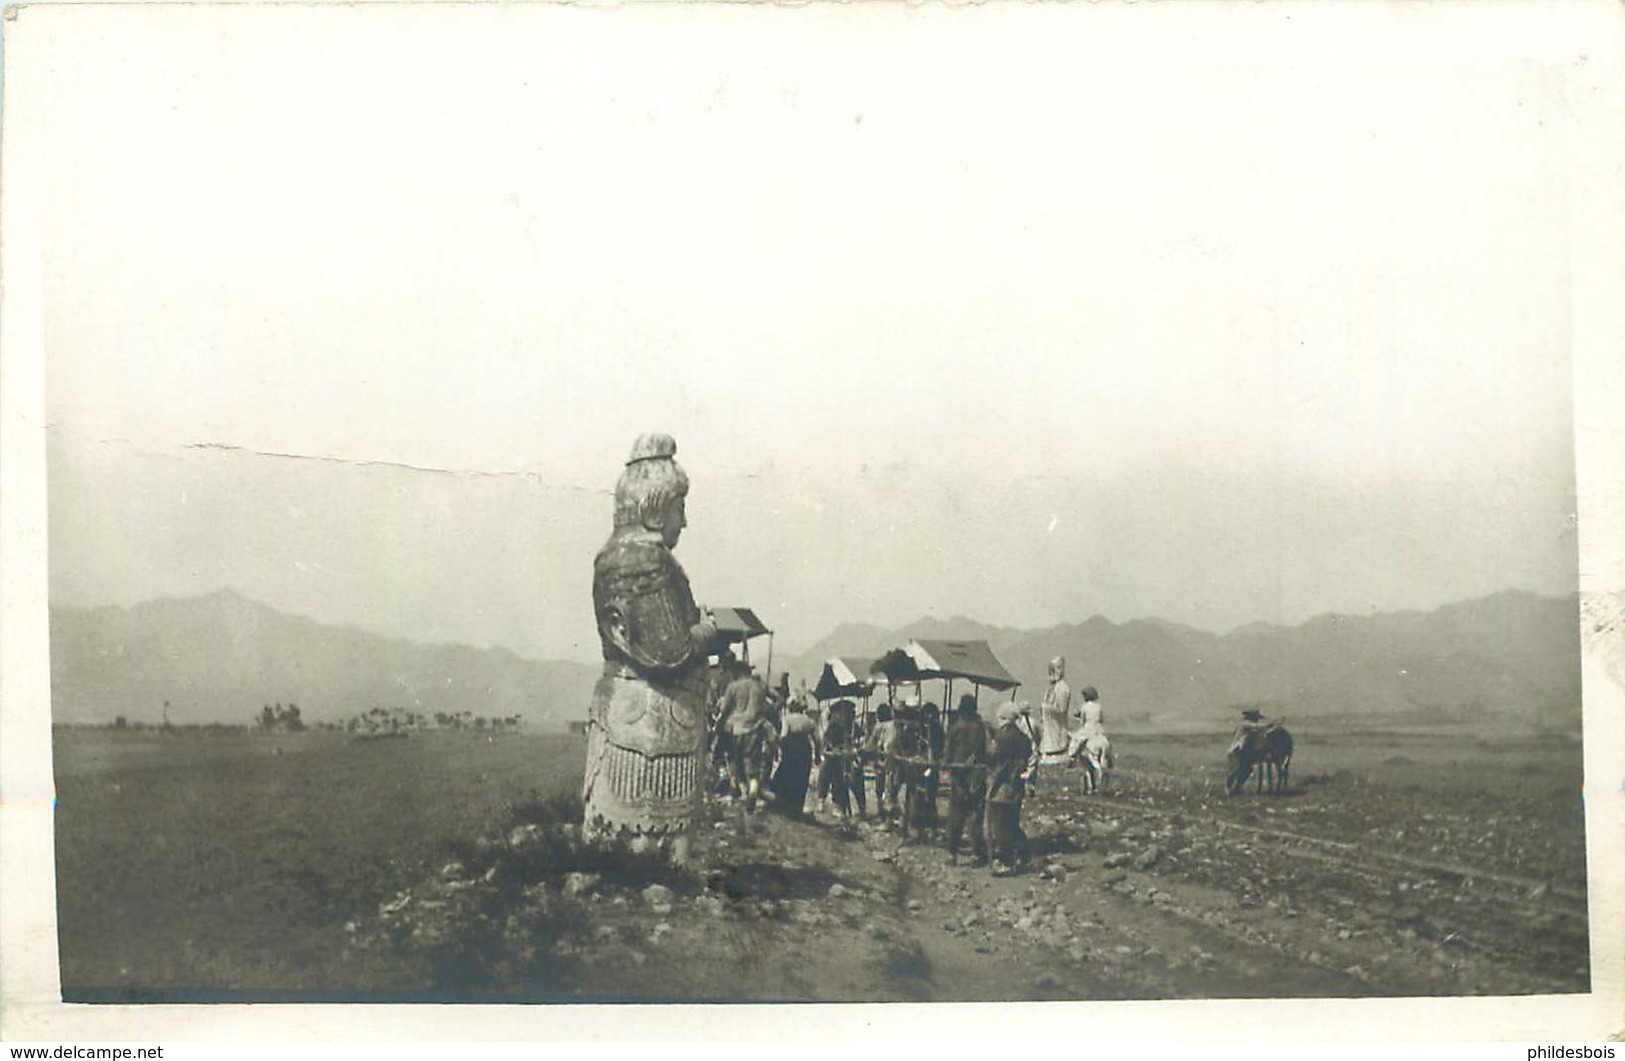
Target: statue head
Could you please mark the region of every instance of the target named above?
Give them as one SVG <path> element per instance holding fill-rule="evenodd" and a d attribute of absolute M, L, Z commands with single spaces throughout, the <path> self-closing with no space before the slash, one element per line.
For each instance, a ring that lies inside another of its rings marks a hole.
<path fill-rule="evenodd" d="M 1051 660 L 1048 666 L 1049 679 L 1052 682 L 1062 679 L 1065 673 L 1065 662 L 1064 658 L 1058 656 Z"/>
<path fill-rule="evenodd" d="M 635 442 L 615 489 L 614 525 L 617 529 L 636 526 L 661 535 L 668 547 L 675 546 L 686 523 L 685 501 L 689 486 L 688 477 L 674 459 L 677 446 L 671 436 L 661 433 L 641 435 Z"/>

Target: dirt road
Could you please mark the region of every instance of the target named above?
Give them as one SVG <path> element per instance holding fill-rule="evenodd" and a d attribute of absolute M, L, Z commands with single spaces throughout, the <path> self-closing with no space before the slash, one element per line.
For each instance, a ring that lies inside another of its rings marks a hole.
<path fill-rule="evenodd" d="M 524 911 L 507 910 L 506 954 L 485 955 L 483 995 L 634 1000 L 988 1000 L 1510 994 L 1584 991 L 1589 981 L 1582 841 L 1549 826 L 1550 808 L 1516 798 L 1372 788 L 1355 779 L 1312 781 L 1285 797 L 1223 795 L 1151 770 L 1119 776 L 1107 794 L 1084 798 L 1074 784 L 1050 784 L 1029 801 L 1024 816 L 1035 856 L 1027 873 L 1001 879 L 968 864 L 953 866 L 940 846 L 903 842 L 894 828 L 869 820 L 847 827 L 826 816 L 809 823 L 717 803 L 698 846 L 707 875 L 648 888 L 586 876 L 529 883 L 524 894 L 555 918 L 568 909 L 577 930 L 561 933 L 544 955 L 527 949 Z M 498 860 L 476 880 L 431 883 L 390 913 L 392 938 L 425 931 L 448 899 L 465 903 L 502 870 Z M 553 970 L 544 988 L 526 973 L 527 965 Z M 459 986 L 441 977 L 441 994 Z"/>

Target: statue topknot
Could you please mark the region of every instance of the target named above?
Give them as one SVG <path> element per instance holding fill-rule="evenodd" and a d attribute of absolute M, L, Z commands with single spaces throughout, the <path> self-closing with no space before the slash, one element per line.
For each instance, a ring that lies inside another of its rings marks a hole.
<path fill-rule="evenodd" d="M 635 442 L 626 464 L 630 465 L 643 461 L 674 458 L 677 450 L 675 441 L 669 434 L 654 432 L 639 436 Z"/>
<path fill-rule="evenodd" d="M 640 526 L 650 530 L 659 530 L 666 505 L 675 497 L 686 495 L 689 483 L 686 475 L 674 459 L 677 447 L 675 441 L 668 433 L 653 432 L 641 435 L 635 442 L 616 487 L 613 524 L 617 527 Z"/>

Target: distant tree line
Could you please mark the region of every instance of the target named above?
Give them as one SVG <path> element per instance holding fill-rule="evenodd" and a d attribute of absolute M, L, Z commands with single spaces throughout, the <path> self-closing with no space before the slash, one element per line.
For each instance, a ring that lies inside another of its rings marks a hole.
<path fill-rule="evenodd" d="M 133 720 L 124 715 L 117 715 L 111 723 L 88 723 L 68 724 L 54 723 L 54 725 L 64 725 L 68 728 L 110 728 L 115 730 L 136 732 L 149 731 L 158 733 L 187 734 L 201 733 L 211 735 L 241 734 L 251 728 L 242 724 L 216 722 L 210 723 L 149 723 L 139 719 Z"/>
<path fill-rule="evenodd" d="M 302 732 L 307 728 L 298 705 L 291 702 L 285 707 L 279 702 L 273 705 L 269 704 L 263 706 L 257 718 L 257 725 L 260 730 L 268 732 Z"/>
<path fill-rule="evenodd" d="M 343 726 L 348 732 L 363 734 L 396 733 L 437 730 L 501 732 L 516 732 L 523 728 L 523 718 L 519 715 L 491 717 L 476 715 L 471 711 L 450 712 L 438 711 L 430 713 L 395 707 L 375 706 L 347 721 Z"/>
<path fill-rule="evenodd" d="M 91 728 L 109 728 L 122 731 L 237 733 L 252 731 L 263 733 L 298 733 L 314 728 L 322 731 L 369 735 L 443 730 L 497 733 L 519 732 L 525 727 L 521 715 L 493 716 L 476 715 L 471 710 L 423 712 L 392 706 L 374 706 L 361 713 L 344 720 L 316 722 L 313 727 L 304 720 L 300 707 L 292 701 L 284 705 L 281 701 L 262 705 L 249 724 L 219 723 L 192 723 L 176 725 L 166 719 L 161 723 L 147 722 L 118 714 L 111 723 L 90 723 L 78 724 Z"/>

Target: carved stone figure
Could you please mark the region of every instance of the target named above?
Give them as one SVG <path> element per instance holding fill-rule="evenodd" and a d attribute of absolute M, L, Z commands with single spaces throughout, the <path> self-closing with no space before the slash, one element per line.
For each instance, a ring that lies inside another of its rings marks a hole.
<path fill-rule="evenodd" d="M 588 836 L 623 835 L 668 843 L 673 860 L 685 860 L 704 785 L 709 657 L 717 629 L 696 605 L 685 573 L 671 552 L 686 525 L 687 477 L 675 460 L 676 444 L 668 434 L 650 434 L 639 437 L 616 486 L 613 531 L 594 561 L 593 603 L 605 662 L 589 711 L 587 760 L 583 791 Z"/>
<path fill-rule="evenodd" d="M 1040 715 L 1041 729 L 1041 753 L 1045 758 L 1064 757 L 1070 742 L 1069 724 L 1072 693 L 1069 685 L 1065 679 L 1065 659 L 1057 656 L 1050 663 L 1048 669 L 1049 687 L 1042 702 Z"/>

